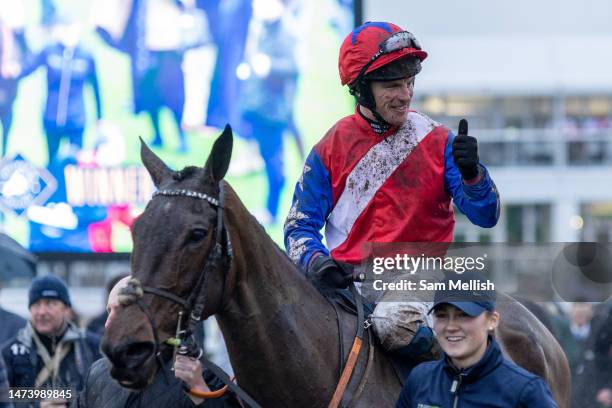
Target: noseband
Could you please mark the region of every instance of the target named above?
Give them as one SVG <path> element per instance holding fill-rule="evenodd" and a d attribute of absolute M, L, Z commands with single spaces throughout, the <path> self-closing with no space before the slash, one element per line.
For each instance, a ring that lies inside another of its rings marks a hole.
<path fill-rule="evenodd" d="M 177 322 L 176 337 L 165 341 L 176 347 L 184 336 L 192 333 L 196 325 L 201 321 L 206 302 L 208 276 L 214 271 L 220 269 L 223 258 L 223 236 L 225 232 L 226 242 L 226 249 L 225 254 L 230 264 L 232 257 L 232 250 L 230 237 L 223 219 L 224 189 L 222 180 L 219 184 L 219 200 L 206 194 L 190 190 L 158 190 L 153 194 L 153 198 L 158 196 L 181 197 L 187 197 L 206 201 L 216 207 L 217 217 L 215 240 L 214 245 L 208 256 L 194 289 L 186 300 L 166 290 L 142 285 L 138 279 L 134 278 L 129 280 L 127 286 L 120 291 L 119 301 L 122 306 L 128 306 L 135 303 L 148 318 L 152 329 L 155 342 L 155 354 L 159 354 L 160 343 L 156 324 L 150 309 L 142 300 L 144 293 L 150 294 L 164 298 L 180 305 L 181 309 Z M 186 313 L 189 317 L 186 331 L 183 328 L 183 317 Z"/>

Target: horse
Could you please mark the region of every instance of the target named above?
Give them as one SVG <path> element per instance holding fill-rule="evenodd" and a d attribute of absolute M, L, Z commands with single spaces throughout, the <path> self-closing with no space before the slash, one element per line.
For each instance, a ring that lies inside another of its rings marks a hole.
<path fill-rule="evenodd" d="M 112 363 L 111 376 L 126 388 L 141 389 L 151 381 L 156 371 L 156 354 L 165 347 L 164 341 L 174 336 L 183 313 L 201 320 L 215 315 L 223 335 L 238 384 L 263 407 L 324 407 L 331 401 L 358 324 L 356 317 L 343 309 L 334 307 L 304 276 L 247 210 L 235 192 L 223 179 L 229 165 L 233 141 L 231 129 L 228 125 L 215 142 L 204 167 L 187 167 L 180 171 L 173 171 L 142 142 L 141 159 L 158 190 L 131 228 L 134 244 L 131 260 L 132 277 L 144 287 L 137 302 L 124 305 L 116 318 L 107 325 L 101 348 Z M 535 317 L 516 301 L 501 301 L 502 322 L 496 334 L 504 352 L 518 364 L 546 379 L 560 407 L 569 407 L 569 366 L 556 340 Z M 358 360 L 341 402 L 342 406 L 367 407 L 394 406 L 403 383 L 394 369 L 390 358 L 369 334 L 365 336 Z"/>

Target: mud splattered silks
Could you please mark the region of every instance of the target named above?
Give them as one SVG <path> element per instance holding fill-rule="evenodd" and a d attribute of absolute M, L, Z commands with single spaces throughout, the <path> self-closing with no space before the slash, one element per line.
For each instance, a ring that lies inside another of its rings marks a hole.
<path fill-rule="evenodd" d="M 285 244 L 294 261 L 304 269 L 314 252 L 330 253 L 334 259 L 355 264 L 369 256 L 363 250 L 364 244 L 372 242 L 451 242 L 453 237 L 454 221 L 452 202 L 475 224 L 484 227 L 494 226 L 499 216 L 497 190 L 486 169 L 481 165 L 481 179 L 477 184 L 468 186 L 464 184 L 452 158 L 452 132 L 419 112 L 411 111 L 406 122 L 401 127 L 393 127 L 379 136 L 358 112 L 339 120 L 311 151 L 295 189 L 292 208 L 285 224 Z M 324 227 L 328 249 L 324 246 L 320 230 Z"/>

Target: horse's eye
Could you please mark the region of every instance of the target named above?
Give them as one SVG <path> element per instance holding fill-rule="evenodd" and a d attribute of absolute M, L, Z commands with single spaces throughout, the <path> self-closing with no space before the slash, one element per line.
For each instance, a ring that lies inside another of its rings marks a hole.
<path fill-rule="evenodd" d="M 189 234 L 189 235 L 188 239 L 190 243 L 195 243 L 203 240 L 207 236 L 208 232 L 207 230 L 202 228 L 192 230 Z"/>

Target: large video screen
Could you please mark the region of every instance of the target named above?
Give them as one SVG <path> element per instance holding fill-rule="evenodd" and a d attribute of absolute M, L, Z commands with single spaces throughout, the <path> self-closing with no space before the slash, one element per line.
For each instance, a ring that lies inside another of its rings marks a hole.
<path fill-rule="evenodd" d="M 276 242 L 282 242 L 282 225 L 290 206 L 293 189 L 308 151 L 333 123 L 353 110 L 353 102 L 347 91 L 341 87 L 337 71 L 338 50 L 343 37 L 352 29 L 355 17 L 353 0 L 63 0 L 0 1 L 1 46 L 0 111 L 2 130 L 2 159 L 0 163 L 0 201 L 2 230 L 34 252 L 99 253 L 131 251 L 130 226 L 155 190 L 140 161 L 140 137 L 175 170 L 188 165 L 204 165 L 213 142 L 227 122 L 233 127 L 236 139 L 228 180 Z"/>

